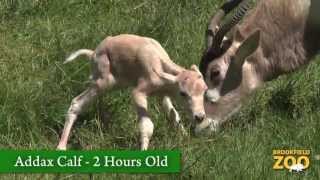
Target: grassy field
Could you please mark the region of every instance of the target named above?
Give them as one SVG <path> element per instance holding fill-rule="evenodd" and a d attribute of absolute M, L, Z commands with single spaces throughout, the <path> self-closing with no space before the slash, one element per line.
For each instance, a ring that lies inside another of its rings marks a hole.
<path fill-rule="evenodd" d="M 132 33 L 152 37 L 158 40 L 168 52 L 172 59 L 180 65 L 189 66 L 193 63 L 198 64 L 203 46 L 203 36 L 207 21 L 211 14 L 221 5 L 221 1 L 205 0 L 176 0 L 170 1 L 150 0 L 6 0 L 0 0 L 0 149 L 55 149 L 64 123 L 64 115 L 72 99 L 86 88 L 90 71 L 89 64 L 85 59 L 66 65 L 61 64 L 69 53 L 80 48 L 95 48 L 98 43 L 107 36 L 123 33 Z M 90 176 L 86 174 L 50 175 L 27 174 L 1 175 L 0 179 L 90 179 L 171 179 L 316 179 L 320 178 L 320 161 L 314 157 L 320 153 L 320 62 L 315 60 L 312 64 L 288 76 L 284 76 L 266 85 L 262 90 L 258 91 L 244 108 L 232 118 L 221 131 L 213 136 L 200 138 L 184 137 L 171 127 L 163 113 L 158 99 L 153 99 L 150 108 L 155 126 L 155 130 L 150 149 L 180 149 L 182 153 L 182 173 L 157 175 L 95 174 Z M 137 149 L 138 139 L 137 119 L 132 106 L 128 91 L 107 92 L 101 101 L 95 103 L 78 120 L 72 133 L 69 145 L 70 149 Z M 272 169 L 273 162 L 272 149 L 311 149 L 311 166 L 305 173 L 295 174 L 285 171 L 276 171 Z M 184 123 L 188 126 L 188 119 L 184 116 Z"/>

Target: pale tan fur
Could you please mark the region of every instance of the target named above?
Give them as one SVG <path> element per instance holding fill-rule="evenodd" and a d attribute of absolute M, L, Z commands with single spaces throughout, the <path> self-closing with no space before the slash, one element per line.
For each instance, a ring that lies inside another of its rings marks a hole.
<path fill-rule="evenodd" d="M 132 93 L 133 101 L 137 111 L 139 122 L 141 149 L 144 150 L 148 148 L 150 139 L 153 133 L 154 126 L 147 111 L 148 106 L 147 99 L 150 96 L 156 94 L 164 97 L 164 101 L 165 109 L 174 116 L 175 121 L 185 133 L 183 126 L 179 123 L 180 119 L 173 107 L 169 97 L 175 97 L 180 91 L 186 95 L 183 99 L 187 101 L 194 118 L 199 121 L 205 119 L 205 113 L 203 99 L 207 87 L 197 67 L 194 65 L 188 70 L 173 63 L 168 55 L 158 42 L 150 38 L 125 34 L 112 37 L 108 37 L 99 44 L 95 51 L 85 50 L 79 50 L 71 55 L 67 60 L 68 63 L 81 54 L 88 56 L 91 60 L 92 64 L 92 84 L 88 89 L 78 96 L 73 99 L 70 107 L 66 116 L 66 121 L 59 145 L 57 149 L 66 149 L 68 138 L 73 124 L 77 117 L 94 98 L 102 92 L 116 87 L 121 88 L 130 86 L 133 87 Z"/>

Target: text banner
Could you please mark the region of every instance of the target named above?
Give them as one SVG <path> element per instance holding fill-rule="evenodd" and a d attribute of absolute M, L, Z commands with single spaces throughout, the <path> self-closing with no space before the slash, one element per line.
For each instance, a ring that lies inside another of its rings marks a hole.
<path fill-rule="evenodd" d="M 15 150 L 0 150 L 0 154 L 1 158 L 0 163 L 0 173 L 98 173 L 102 172 L 123 173 L 176 173 L 180 171 L 181 155 L 180 151 L 61 151 Z"/>

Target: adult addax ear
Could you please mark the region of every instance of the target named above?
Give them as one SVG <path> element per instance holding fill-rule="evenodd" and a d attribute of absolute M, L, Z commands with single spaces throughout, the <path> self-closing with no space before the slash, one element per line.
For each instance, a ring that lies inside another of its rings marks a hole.
<path fill-rule="evenodd" d="M 260 39 L 260 30 L 257 30 L 249 36 L 240 46 L 237 50 L 234 57 L 231 61 L 227 71 L 226 76 L 221 89 L 221 95 L 224 95 L 231 91 L 239 86 L 242 80 L 242 67 L 247 57 L 254 53 L 257 49 L 259 47 Z"/>
<path fill-rule="evenodd" d="M 234 39 L 233 40 L 237 42 L 243 42 L 244 41 L 244 37 L 240 30 L 240 26 L 238 25 L 236 25 L 235 28 L 234 34 L 233 35 Z"/>
<path fill-rule="evenodd" d="M 256 51 L 259 45 L 260 41 L 260 30 L 257 30 L 249 36 L 240 46 L 237 50 L 234 57 L 235 57 L 233 61 L 236 61 L 234 62 L 238 67 L 242 67 L 247 57 L 249 56 Z"/>

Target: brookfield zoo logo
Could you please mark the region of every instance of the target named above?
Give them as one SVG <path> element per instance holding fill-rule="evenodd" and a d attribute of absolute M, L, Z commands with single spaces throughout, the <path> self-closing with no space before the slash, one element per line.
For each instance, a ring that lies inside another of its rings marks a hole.
<path fill-rule="evenodd" d="M 281 170 L 286 169 L 290 171 L 288 172 L 302 172 L 306 170 L 310 165 L 310 160 L 309 158 L 310 154 L 310 150 L 273 150 L 273 158 L 274 160 L 273 169 L 277 170 Z"/>

